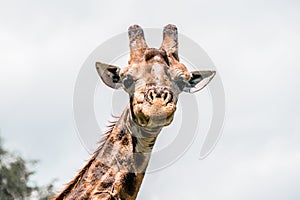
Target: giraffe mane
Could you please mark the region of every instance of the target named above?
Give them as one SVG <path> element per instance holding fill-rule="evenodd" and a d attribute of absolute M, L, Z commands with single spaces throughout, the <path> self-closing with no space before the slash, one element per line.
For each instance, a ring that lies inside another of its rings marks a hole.
<path fill-rule="evenodd" d="M 103 133 L 100 139 L 97 143 L 99 144 L 97 148 L 94 152 L 92 157 L 88 160 L 87 164 L 83 167 L 71 181 L 67 183 L 64 189 L 57 195 L 52 198 L 54 200 L 62 200 L 71 192 L 74 187 L 75 189 L 77 185 L 80 181 L 84 175 L 87 170 L 88 172 L 88 170 L 97 157 L 99 153 L 103 147 L 110 134 L 115 126 L 117 122 L 118 121 L 109 121 L 108 130 Z M 120 117 L 114 116 L 111 117 L 118 118 Z"/>

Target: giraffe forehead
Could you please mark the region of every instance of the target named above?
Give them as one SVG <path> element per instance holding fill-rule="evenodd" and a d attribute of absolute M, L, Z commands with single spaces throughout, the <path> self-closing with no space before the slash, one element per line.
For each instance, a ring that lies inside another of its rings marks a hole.
<path fill-rule="evenodd" d="M 138 65 L 134 65 L 129 67 L 126 73 L 126 74 L 130 75 L 136 79 L 154 80 L 157 79 L 170 79 L 169 66 L 166 65 L 161 63 L 155 62 L 153 63 L 149 63 Z"/>
<path fill-rule="evenodd" d="M 172 78 L 170 77 L 169 68 L 168 66 L 160 64 L 161 63 L 153 63 L 153 64 L 145 66 L 145 68 L 140 70 L 139 69 L 138 76 L 135 76 L 137 83 L 136 81 L 136 86 L 138 89 L 138 86 L 149 85 L 166 86 L 171 87 L 172 83 Z"/>

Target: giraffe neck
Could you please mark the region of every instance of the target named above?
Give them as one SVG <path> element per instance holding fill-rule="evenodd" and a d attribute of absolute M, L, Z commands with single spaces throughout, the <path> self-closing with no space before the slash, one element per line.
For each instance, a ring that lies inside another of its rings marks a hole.
<path fill-rule="evenodd" d="M 152 150 L 157 137 L 160 132 L 162 128 L 163 127 L 152 128 L 152 129 L 145 127 L 138 126 L 133 120 L 130 110 L 129 105 L 128 105 L 119 121 L 121 125 L 120 128 L 125 130 L 134 138 L 135 142 L 134 149 L 134 153 L 151 153 Z M 122 119 L 123 115 L 125 117 Z"/>
<path fill-rule="evenodd" d="M 150 155 L 157 137 L 162 128 L 150 129 L 138 126 L 133 120 L 129 106 L 127 106 L 120 118 L 109 132 L 104 142 L 96 151 L 85 167 L 81 170 L 74 180 L 70 182 L 68 186 L 55 199 L 83 199 L 88 198 L 102 199 L 135 200 L 143 179 L 148 163 L 150 159 Z"/>
<path fill-rule="evenodd" d="M 121 133 L 126 133 L 122 143 L 121 146 L 123 145 L 131 148 L 131 152 L 127 152 L 133 157 L 134 168 L 134 172 L 137 173 L 144 174 L 148 165 L 150 159 L 151 153 L 155 143 L 156 139 L 162 128 L 158 127 L 154 129 L 150 129 L 145 127 L 138 126 L 133 120 L 130 110 L 129 104 L 118 121 L 115 126 L 114 131 L 118 132 L 119 136 L 124 134 Z M 125 141 L 127 141 L 127 136 L 129 137 L 129 142 L 127 146 Z M 118 148 L 118 145 L 115 146 Z"/>

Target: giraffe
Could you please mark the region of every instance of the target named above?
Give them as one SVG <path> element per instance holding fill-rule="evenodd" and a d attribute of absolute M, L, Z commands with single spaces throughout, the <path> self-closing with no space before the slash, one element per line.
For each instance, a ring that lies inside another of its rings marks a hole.
<path fill-rule="evenodd" d="M 87 163 L 54 199 L 58 200 L 67 199 L 90 199 L 113 200 L 132 200 L 136 199 L 139 189 L 142 183 L 154 144 L 158 135 L 163 127 L 168 125 L 172 122 L 176 108 L 176 103 L 181 92 L 193 93 L 198 91 L 205 87 L 212 79 L 215 75 L 216 71 L 195 71 L 189 72 L 184 64 L 179 61 L 178 48 L 178 32 L 176 26 L 169 24 L 164 27 L 163 32 L 163 41 L 161 47 L 158 49 L 148 47 L 145 40 L 143 29 L 137 25 L 130 26 L 128 30 L 129 39 L 130 55 L 128 66 L 122 68 L 112 65 L 96 62 L 96 69 L 102 81 L 111 88 L 116 89 L 122 88 L 129 96 L 129 103 L 121 115 L 116 122 L 111 124 L 109 130 L 102 136 L 99 146 Z"/>

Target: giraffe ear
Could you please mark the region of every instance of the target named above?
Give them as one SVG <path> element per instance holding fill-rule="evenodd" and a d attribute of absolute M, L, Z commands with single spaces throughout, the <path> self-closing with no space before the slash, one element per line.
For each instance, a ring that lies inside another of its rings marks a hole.
<path fill-rule="evenodd" d="M 215 76 L 216 72 L 217 71 L 192 71 L 191 73 L 190 71 L 191 77 L 190 79 L 183 89 L 184 92 L 193 93 L 198 91 L 204 88 L 212 79 Z"/>
<path fill-rule="evenodd" d="M 121 87 L 122 86 L 122 82 L 121 82 L 119 74 L 120 70 L 120 68 L 116 66 L 106 64 L 98 62 L 96 62 L 96 68 L 99 75 L 104 83 L 108 86 L 112 88 L 117 89 Z"/>

